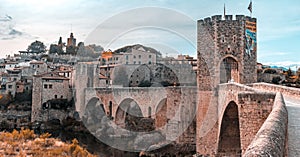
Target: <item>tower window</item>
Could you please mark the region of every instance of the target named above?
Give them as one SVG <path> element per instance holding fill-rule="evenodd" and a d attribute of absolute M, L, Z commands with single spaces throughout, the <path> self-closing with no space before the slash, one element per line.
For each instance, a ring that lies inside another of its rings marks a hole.
<path fill-rule="evenodd" d="M 223 34 L 221 37 L 221 42 L 224 43 L 225 43 L 225 36 Z"/>
<path fill-rule="evenodd" d="M 233 38 L 233 42 L 236 43 L 236 36 L 234 34 Z"/>

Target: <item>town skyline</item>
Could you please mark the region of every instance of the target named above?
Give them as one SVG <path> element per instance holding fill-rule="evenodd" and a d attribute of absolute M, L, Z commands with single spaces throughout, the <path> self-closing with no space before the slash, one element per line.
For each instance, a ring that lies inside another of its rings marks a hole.
<path fill-rule="evenodd" d="M 155 0 L 142 2 L 136 1 L 132 1 L 122 5 L 121 1 L 76 1 L 72 2 L 67 0 L 62 1 L 40 2 L 35 0 L 25 1 L 12 1 L 0 0 L 1 4 L 0 9 L 0 23 L 2 27 L 0 30 L 0 47 L 1 57 L 10 54 L 10 55 L 26 49 L 29 44 L 36 40 L 43 41 L 49 50 L 50 44 L 57 43 L 60 35 L 65 42 L 71 32 L 73 32 L 78 41 L 85 41 L 86 37 L 100 24 L 111 17 L 126 11 L 142 7 L 156 7 L 165 8 L 177 11 L 189 17 L 195 21 L 194 26 L 190 26 L 191 32 L 196 31 L 196 21 L 216 14 L 223 15 L 224 3 L 226 4 L 226 14 L 231 15 L 243 14 L 250 17 L 250 13 L 247 8 L 250 2 L 247 0 L 241 2 L 236 0 L 228 1 L 193 1 L 189 3 L 185 3 L 181 1 Z M 300 64 L 300 61 L 295 57 L 299 51 L 297 44 L 300 39 L 296 38 L 300 33 L 298 25 L 299 21 L 297 9 L 299 8 L 298 1 L 291 1 L 285 2 L 275 1 L 271 4 L 266 1 L 253 1 L 253 12 L 252 16 L 257 18 L 258 22 L 258 61 L 267 64 L 273 63 L 292 64 Z M 195 49 L 184 44 L 178 44 L 178 41 L 171 40 L 164 36 L 163 32 L 155 31 L 140 31 L 132 32 L 131 36 L 126 36 L 121 40 L 127 40 L 128 42 L 121 42 L 123 45 L 118 44 L 107 47 L 103 44 L 104 49 L 116 49 L 126 45 L 130 45 L 138 43 L 155 48 L 160 51 L 165 55 L 164 51 L 154 45 L 141 42 L 134 42 L 142 36 L 149 39 L 175 49 L 177 53 L 188 54 L 192 56 L 196 56 Z M 288 7 L 290 9 L 283 9 Z M 178 23 L 183 21 L 177 21 Z"/>

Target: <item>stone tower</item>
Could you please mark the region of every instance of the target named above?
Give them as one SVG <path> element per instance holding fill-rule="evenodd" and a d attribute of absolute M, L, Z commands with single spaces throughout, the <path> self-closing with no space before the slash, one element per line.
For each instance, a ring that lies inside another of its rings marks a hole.
<path fill-rule="evenodd" d="M 76 37 L 75 39 L 73 33 L 71 33 L 69 38 L 67 40 L 67 46 L 76 46 Z"/>
<path fill-rule="evenodd" d="M 256 22 L 255 18 L 246 17 L 242 15 L 237 15 L 234 21 L 232 15 L 226 15 L 224 21 L 221 15 L 216 15 L 206 19 L 198 21 L 198 36 L 197 45 L 199 76 L 198 78 L 200 86 L 214 87 L 221 83 L 227 83 L 228 81 L 232 81 L 243 84 L 252 83 L 257 81 L 256 63 L 257 59 Z M 207 81 L 210 81 L 209 86 Z"/>
<path fill-rule="evenodd" d="M 221 15 L 216 15 L 211 17 L 200 20 L 197 22 L 198 28 L 197 50 L 198 62 L 198 71 L 197 75 L 199 100 L 197 115 L 197 153 L 204 155 L 208 154 L 214 157 L 217 153 L 218 144 L 217 140 L 219 136 L 218 134 L 219 122 L 218 116 L 219 112 L 218 105 L 218 97 L 221 97 L 218 92 L 218 85 L 223 83 L 234 82 L 245 84 L 257 82 L 257 74 L 256 65 L 257 57 L 256 24 L 256 19 L 244 16 L 245 15 L 237 15 L 234 20 L 232 15 L 226 15 L 224 20 Z"/>

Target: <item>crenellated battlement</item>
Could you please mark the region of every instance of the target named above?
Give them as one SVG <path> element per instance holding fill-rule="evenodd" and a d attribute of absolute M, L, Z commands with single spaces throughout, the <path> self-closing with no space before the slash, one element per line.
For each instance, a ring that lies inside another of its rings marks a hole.
<path fill-rule="evenodd" d="M 247 21 L 256 22 L 256 18 L 248 17 L 250 16 L 241 15 L 237 15 L 236 14 L 235 19 L 233 15 L 225 15 L 225 17 L 224 19 L 222 15 L 214 15 L 214 16 L 203 18 L 205 19 L 198 20 L 198 23 L 201 24 L 211 24 L 213 22 L 218 22 L 222 21 L 220 22 L 229 21 L 245 21 L 245 20 Z"/>

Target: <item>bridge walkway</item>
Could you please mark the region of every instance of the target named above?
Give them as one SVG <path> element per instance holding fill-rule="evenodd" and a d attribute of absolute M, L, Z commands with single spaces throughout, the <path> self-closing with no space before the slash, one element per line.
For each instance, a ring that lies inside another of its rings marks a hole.
<path fill-rule="evenodd" d="M 288 112 L 288 155 L 289 157 L 293 157 L 300 156 L 300 99 L 291 98 L 291 97 L 284 96 L 285 101 Z"/>

